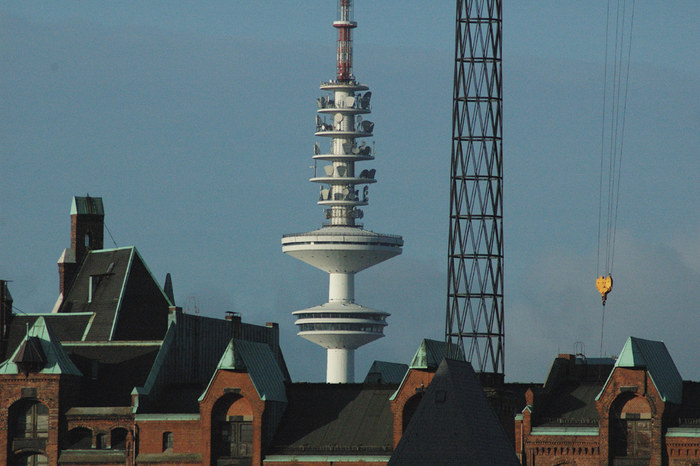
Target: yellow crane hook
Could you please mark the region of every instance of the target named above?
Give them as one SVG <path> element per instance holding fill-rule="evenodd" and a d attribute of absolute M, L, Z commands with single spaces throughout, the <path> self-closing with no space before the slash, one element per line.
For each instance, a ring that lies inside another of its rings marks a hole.
<path fill-rule="evenodd" d="M 613 284 L 612 276 L 609 273 L 607 277 L 601 276 L 596 279 L 596 288 L 602 297 L 602 305 L 605 306 L 606 302 L 607 295 L 611 292 Z"/>

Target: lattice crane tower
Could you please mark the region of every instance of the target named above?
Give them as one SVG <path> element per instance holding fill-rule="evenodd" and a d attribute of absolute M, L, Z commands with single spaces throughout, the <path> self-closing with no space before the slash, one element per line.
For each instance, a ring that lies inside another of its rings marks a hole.
<path fill-rule="evenodd" d="M 354 276 L 358 272 L 402 253 L 403 240 L 400 236 L 376 233 L 366 230 L 356 221 L 364 216 L 360 207 L 368 204 L 368 185 L 376 182 L 374 169 L 356 170 L 355 163 L 374 160 L 374 149 L 363 140 L 372 136 L 374 124 L 362 118 L 371 112 L 369 88 L 355 79 L 352 69 L 352 31 L 357 25 L 353 18 L 353 0 L 338 0 L 338 16 L 332 25 L 338 30 L 336 79 L 322 83 L 320 89 L 327 94 L 317 99 L 316 136 L 330 140 L 329 152 L 322 152 L 319 143 L 315 144 L 313 160 L 327 163 L 320 174 L 316 173 L 309 181 L 320 185 L 319 205 L 325 206 L 326 221 L 321 228 L 310 232 L 284 235 L 282 239 L 282 250 L 291 256 L 329 273 L 329 301 L 322 305 L 294 312 L 300 336 L 327 349 L 327 383 L 350 383 L 354 381 L 354 349 L 382 337 L 388 313 L 368 308 L 354 302 Z"/>
<path fill-rule="evenodd" d="M 446 340 L 454 356 L 461 350 L 477 371 L 483 373 L 482 380 L 503 382 L 504 366 L 503 245 L 503 229 L 502 100 L 501 35 L 502 13 L 500 0 L 457 0 L 453 104 L 448 275 L 448 294 L 446 314 Z"/>

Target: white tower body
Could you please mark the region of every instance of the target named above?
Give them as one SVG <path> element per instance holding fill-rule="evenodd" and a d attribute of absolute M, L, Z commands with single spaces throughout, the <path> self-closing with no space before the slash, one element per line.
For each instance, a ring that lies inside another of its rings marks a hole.
<path fill-rule="evenodd" d="M 310 232 L 284 235 L 282 239 L 282 251 L 329 274 L 329 301 L 319 306 L 294 312 L 300 336 L 327 349 L 327 383 L 352 383 L 354 379 L 354 349 L 382 337 L 388 313 L 368 308 L 354 302 L 354 276 L 358 272 L 402 253 L 403 240 L 400 236 L 375 233 L 364 229 L 356 220 L 363 217 L 363 213 L 358 207 L 368 205 L 368 185 L 376 182 L 374 169 L 364 169 L 357 173 L 355 163 L 374 160 L 374 149 L 363 140 L 372 136 L 374 124 L 361 116 L 371 113 L 369 87 L 357 82 L 352 73 L 352 49 L 351 30 L 357 26 L 352 17 L 352 0 L 338 0 L 338 19 L 333 24 L 338 30 L 337 79 L 322 83 L 320 89 L 328 94 L 317 100 L 316 136 L 330 139 L 330 150 L 322 154 L 319 144 L 314 144 L 314 162 L 327 162 L 320 176 L 317 171 L 309 181 L 320 184 L 319 205 L 326 206 L 325 215 L 327 220 L 321 228 Z"/>

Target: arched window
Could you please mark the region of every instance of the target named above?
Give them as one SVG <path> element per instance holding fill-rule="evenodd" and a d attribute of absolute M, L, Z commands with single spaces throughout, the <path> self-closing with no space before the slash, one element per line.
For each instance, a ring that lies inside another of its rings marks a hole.
<path fill-rule="evenodd" d="M 83 427 L 80 427 L 69 430 L 67 438 L 67 449 L 92 449 L 92 430 L 88 428 Z"/>
<path fill-rule="evenodd" d="M 34 453 L 30 453 L 16 458 L 13 464 L 20 466 L 44 466 L 48 465 L 48 460 L 46 456 L 42 454 Z"/>
<path fill-rule="evenodd" d="M 123 428 L 116 428 L 111 431 L 110 445 L 112 449 L 121 450 L 126 450 L 126 442 L 128 433 L 127 429 Z"/>
<path fill-rule="evenodd" d="M 610 410 L 610 450 L 612 458 L 636 459 L 647 463 L 651 457 L 651 449 L 652 427 L 650 406 L 644 397 L 627 394 L 622 394 L 612 404 Z"/>
<path fill-rule="evenodd" d="M 252 408 L 247 400 L 237 395 L 225 395 L 214 404 L 212 415 L 212 437 L 211 441 L 212 449 L 212 457 L 216 459 L 224 459 L 239 460 L 252 458 L 253 446 Z"/>
<path fill-rule="evenodd" d="M 423 393 L 418 393 L 409 399 L 405 404 L 403 409 L 402 420 L 402 432 L 406 433 L 405 432 L 407 427 L 419 404 L 422 399 Z"/>
<path fill-rule="evenodd" d="M 162 451 L 165 452 L 172 452 L 173 448 L 174 441 L 174 437 L 172 432 L 165 432 L 163 433 L 162 442 Z"/>
<path fill-rule="evenodd" d="M 31 399 L 24 399 L 15 403 L 11 406 L 9 411 L 10 417 L 10 424 L 13 430 L 12 436 L 16 438 L 29 439 L 43 439 L 48 438 L 48 407 L 39 401 Z"/>

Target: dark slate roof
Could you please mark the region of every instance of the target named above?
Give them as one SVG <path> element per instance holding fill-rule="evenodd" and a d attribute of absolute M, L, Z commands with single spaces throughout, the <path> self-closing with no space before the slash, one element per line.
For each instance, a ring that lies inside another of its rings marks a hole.
<path fill-rule="evenodd" d="M 87 339 L 105 341 L 110 339 L 113 324 L 123 291 L 133 252 L 133 248 L 123 248 L 119 249 L 92 251 L 86 257 L 70 289 L 64 298 L 58 313 L 93 312 L 95 316 L 89 327 Z M 89 298 L 91 275 L 92 277 L 92 299 Z"/>
<path fill-rule="evenodd" d="M 44 319 L 46 324 L 50 326 L 53 332 L 54 336 L 62 342 L 71 341 L 77 341 L 81 340 L 87 324 L 92 316 L 91 312 L 83 314 L 64 315 L 56 314 L 34 314 L 14 315 L 11 319 L 8 331 L 8 341 L 6 355 L 1 355 L 3 360 L 8 358 L 24 339 L 27 332 L 27 328 L 31 328 L 39 317 Z"/>
<path fill-rule="evenodd" d="M 374 361 L 365 378 L 364 383 L 372 383 L 379 384 L 384 383 L 395 384 L 399 384 L 402 380 L 408 369 L 408 364 L 395 363 L 382 361 Z"/>
<path fill-rule="evenodd" d="M 533 424 L 539 426 L 598 426 L 598 414 L 595 401 L 596 397 L 603 387 L 603 383 L 593 383 L 569 381 L 561 384 L 548 393 L 542 395 L 536 402 L 535 416 Z"/>
<path fill-rule="evenodd" d="M 283 455 L 386 455 L 392 451 L 393 421 L 388 399 L 397 387 L 384 385 L 338 384 L 317 384 L 297 383 L 287 385 L 287 407 L 270 449 L 269 453 Z"/>
<path fill-rule="evenodd" d="M 700 382 L 684 381 L 683 384 L 683 399 L 682 404 L 679 410 L 680 425 L 689 424 L 693 424 L 697 425 L 700 421 Z"/>
<path fill-rule="evenodd" d="M 79 370 L 70 359 L 63 347 L 44 318 L 40 316 L 28 330 L 27 333 L 28 340 L 40 345 L 43 363 L 36 366 L 35 369 L 42 373 L 51 374 L 82 375 Z M 0 373 L 9 374 L 16 374 L 21 371 L 21 360 L 19 366 L 17 365 L 19 353 L 26 349 L 26 345 L 20 344 L 9 359 L 5 360 L 0 366 Z"/>
<path fill-rule="evenodd" d="M 78 406 L 131 406 L 131 392 L 134 387 L 143 385 L 152 366 L 160 346 L 157 342 L 111 342 L 113 343 L 77 344 L 64 344 L 63 346 L 71 359 L 84 375 L 81 381 L 82 387 L 81 396 Z"/>
<path fill-rule="evenodd" d="M 468 362 L 447 359 L 442 362 L 416 410 L 388 465 L 515 465 L 519 464 L 511 443 L 488 402 L 475 373 Z"/>
<path fill-rule="evenodd" d="M 95 315 L 89 323 L 84 339 L 90 341 L 151 339 L 162 339 L 167 329 L 168 308 L 171 304 L 134 246 L 125 248 L 91 251 L 85 259 L 70 289 L 64 298 L 58 312 L 62 313 L 91 312 Z"/>
<path fill-rule="evenodd" d="M 160 351 L 147 380 L 138 390 L 139 404 L 138 413 L 194 413 L 199 411 L 197 400 L 206 388 L 231 340 L 234 322 L 225 320 L 187 314 L 177 311 L 173 317 L 173 322 L 169 328 Z M 273 326 L 264 326 L 242 323 L 240 327 L 240 339 L 262 343 L 268 346 L 284 380 L 288 381 L 289 377 L 278 341 L 278 329 Z M 161 393 L 178 393 L 182 396 L 160 396 Z M 190 397 L 186 402 L 184 396 Z"/>

